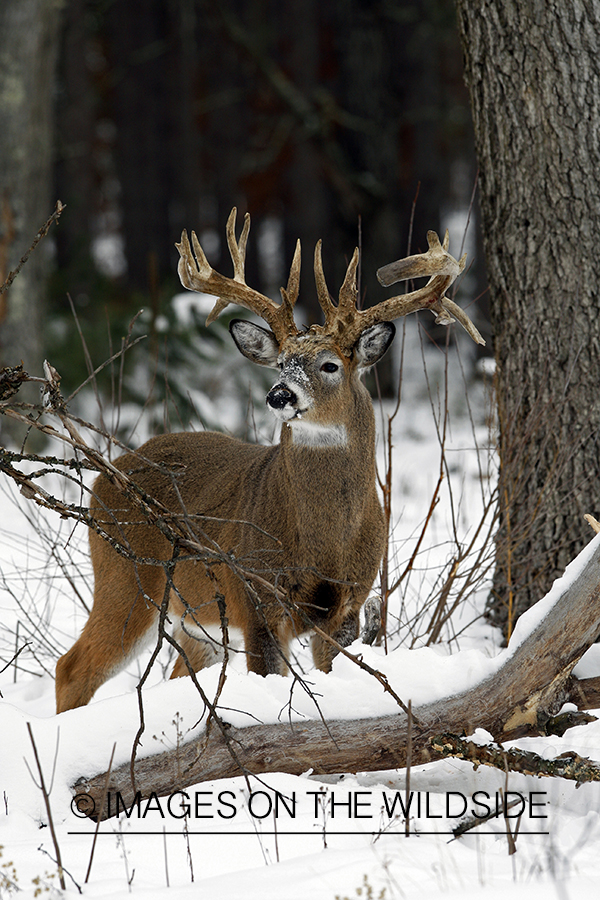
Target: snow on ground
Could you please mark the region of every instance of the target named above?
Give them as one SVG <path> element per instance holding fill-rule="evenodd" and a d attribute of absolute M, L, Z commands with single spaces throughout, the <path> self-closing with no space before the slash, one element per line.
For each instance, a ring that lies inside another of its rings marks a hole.
<path fill-rule="evenodd" d="M 55 661 L 72 643 L 82 627 L 91 598 L 91 582 L 84 530 L 42 515 L 6 483 L 0 484 L 0 660 L 10 661 L 15 646 L 30 642 L 18 662 L 0 672 L 0 899 L 18 893 L 27 898 L 58 889 L 53 846 L 27 728 L 30 723 L 51 797 L 54 824 L 67 877 L 67 897 L 90 897 L 245 898 L 333 900 L 337 897 L 434 898 L 520 898 L 593 896 L 597 890 L 596 860 L 600 829 L 600 786 L 512 775 L 449 760 L 411 770 L 410 837 L 404 835 L 405 772 L 400 770 L 325 778 L 276 774 L 250 780 L 234 778 L 196 785 L 170 798 L 156 798 L 101 824 L 87 885 L 94 825 L 73 810 L 70 786 L 78 779 L 105 770 L 116 742 L 114 766 L 127 761 L 138 723 L 136 684 L 145 662 L 138 662 L 103 687 L 88 707 L 54 716 L 53 673 Z M 435 647 L 425 646 L 439 586 L 448 573 L 458 546 L 467 546 L 475 532 L 494 481 L 481 382 L 470 385 L 471 416 L 467 407 L 459 362 L 453 357 L 449 373 L 451 418 L 446 451 L 447 468 L 440 495 L 411 572 L 404 579 L 391 604 L 388 655 L 383 648 L 355 647 L 369 664 L 386 673 L 397 694 L 416 705 L 461 689 L 495 670 L 501 652 L 497 635 L 480 617 L 486 590 L 485 581 L 458 606 Z M 426 379 L 420 355 L 408 352 L 404 367 L 403 402 L 393 427 L 394 503 L 393 553 L 395 572 L 402 572 L 416 545 L 440 475 L 440 449 L 433 418 L 444 406 L 444 363 L 428 350 Z M 290 704 L 290 679 L 247 675 L 241 654 L 234 658 L 220 702 L 224 719 L 234 725 L 316 717 L 337 718 L 393 714 L 394 703 L 377 682 L 346 659 L 338 657 L 329 676 L 311 669 L 305 645 L 296 650 L 313 696 L 296 687 Z M 197 732 L 203 709 L 190 680 L 164 681 L 170 662 L 166 653 L 155 668 L 144 692 L 146 727 L 139 755 L 160 751 Z M 515 854 L 510 856 L 502 815 L 455 841 L 449 831 L 464 814 L 497 807 L 500 789 L 511 791 L 522 814 Z M 600 760 L 600 721 L 568 731 L 565 736 L 524 740 L 520 744 L 550 758 L 569 749 Z M 577 668 L 585 676 L 600 674 L 600 654 L 594 646 Z M 214 695 L 219 669 L 211 668 L 199 674 L 204 690 Z M 521 627 L 525 632 L 537 619 L 537 611 Z M 474 561 L 482 540 L 473 547 Z"/>

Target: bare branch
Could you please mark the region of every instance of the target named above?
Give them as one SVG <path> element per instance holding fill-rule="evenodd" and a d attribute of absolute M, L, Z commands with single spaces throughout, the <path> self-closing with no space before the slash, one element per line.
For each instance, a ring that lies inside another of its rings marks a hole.
<path fill-rule="evenodd" d="M 21 258 L 15 270 L 10 272 L 2 285 L 0 285 L 0 295 L 2 295 L 11 285 L 14 280 L 21 270 L 40 241 L 48 232 L 52 224 L 58 220 L 65 206 L 59 199 L 54 212 L 40 229 L 34 238 L 32 243 L 27 251 Z"/>

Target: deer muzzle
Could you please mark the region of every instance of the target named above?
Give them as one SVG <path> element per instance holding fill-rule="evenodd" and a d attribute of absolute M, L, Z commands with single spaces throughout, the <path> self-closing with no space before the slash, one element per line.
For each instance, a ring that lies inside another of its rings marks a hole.
<path fill-rule="evenodd" d="M 281 383 L 277 383 L 271 388 L 266 397 L 267 404 L 273 413 L 279 418 L 286 420 L 293 418 L 298 414 L 298 397 L 296 393 L 288 387 Z"/>

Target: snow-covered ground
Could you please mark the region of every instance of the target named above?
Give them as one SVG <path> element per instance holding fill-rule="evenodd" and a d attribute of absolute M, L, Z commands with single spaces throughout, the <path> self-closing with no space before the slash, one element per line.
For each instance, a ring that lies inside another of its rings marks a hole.
<path fill-rule="evenodd" d="M 20 893 L 24 898 L 58 890 L 54 849 L 27 726 L 31 725 L 51 802 L 53 818 L 70 896 L 151 898 L 155 896 L 294 900 L 348 898 L 495 898 L 596 896 L 596 862 L 600 836 L 600 786 L 510 775 L 452 760 L 411 770 L 410 837 L 404 835 L 405 771 L 399 770 L 324 778 L 276 774 L 245 781 L 242 777 L 195 785 L 173 798 L 157 798 L 101 824 L 87 885 L 94 825 L 74 812 L 70 786 L 79 778 L 105 771 L 115 743 L 115 766 L 128 761 L 139 719 L 135 688 L 144 660 L 103 686 L 88 707 L 55 716 L 53 674 L 55 659 L 71 645 L 84 623 L 92 594 L 84 529 L 40 513 L 7 482 L 0 484 L 0 669 L 17 647 L 29 642 L 17 661 L 0 672 L 0 899 Z M 467 408 L 460 362 L 453 353 L 450 361 L 445 472 L 439 495 L 414 564 L 391 599 L 389 649 L 358 647 L 366 662 L 386 673 L 395 692 L 415 705 L 458 691 L 496 670 L 499 636 L 480 617 L 486 593 L 485 578 L 462 600 L 460 590 L 467 577 L 457 578 L 448 602 L 457 608 L 434 647 L 425 647 L 436 600 L 457 552 L 473 539 L 495 480 L 482 381 L 471 382 Z M 393 570 L 402 573 L 416 546 L 438 482 L 445 385 L 443 355 L 428 349 L 426 377 L 414 327 L 408 334 L 401 407 L 393 425 Z M 373 678 L 339 656 L 329 676 L 311 669 L 305 646 L 297 646 L 298 659 L 314 697 L 296 687 L 290 704 L 291 679 L 247 675 L 242 655 L 235 656 L 219 704 L 224 719 L 235 726 L 305 717 L 352 718 L 395 713 L 394 701 Z M 202 703 L 189 679 L 164 681 L 171 661 L 164 655 L 156 666 L 144 692 L 146 726 L 140 756 L 171 747 L 201 729 Z M 509 855 L 505 821 L 501 815 L 457 840 L 450 831 L 465 813 L 495 806 L 500 788 L 524 799 L 515 854 Z M 570 749 L 600 761 L 600 721 L 555 737 L 524 740 L 519 744 L 550 758 Z M 463 569 L 478 559 L 481 572 L 490 564 L 492 548 L 477 557 L 492 522 L 490 513 Z M 600 655 L 593 647 L 577 670 L 586 676 L 600 674 Z M 204 690 L 213 697 L 219 672 L 216 666 L 199 674 Z M 184 820 L 181 801 L 189 803 L 190 816 Z M 380 435 L 379 452 L 383 466 L 385 443 Z"/>

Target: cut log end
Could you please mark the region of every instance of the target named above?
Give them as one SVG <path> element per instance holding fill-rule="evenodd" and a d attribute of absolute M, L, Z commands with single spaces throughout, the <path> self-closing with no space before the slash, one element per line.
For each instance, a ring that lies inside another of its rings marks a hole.
<path fill-rule="evenodd" d="M 600 522 L 594 518 L 591 514 L 585 514 L 584 517 L 587 522 L 591 526 L 595 533 L 600 533 Z"/>

